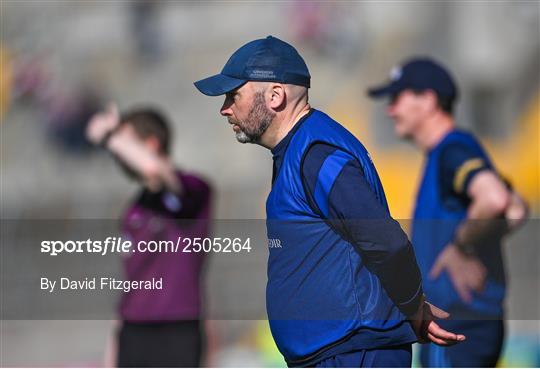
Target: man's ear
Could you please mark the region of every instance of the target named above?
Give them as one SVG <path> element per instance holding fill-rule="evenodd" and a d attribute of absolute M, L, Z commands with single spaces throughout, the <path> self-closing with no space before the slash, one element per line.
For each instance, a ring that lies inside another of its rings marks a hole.
<path fill-rule="evenodd" d="M 438 98 L 436 92 L 432 90 L 425 90 L 423 94 L 423 98 L 426 99 L 427 103 L 428 109 L 433 111 L 439 109 L 438 100 Z"/>
<path fill-rule="evenodd" d="M 272 84 L 270 90 L 271 95 L 270 98 L 269 105 L 273 110 L 277 110 L 285 103 L 286 99 L 286 92 L 284 86 L 281 84 Z"/>

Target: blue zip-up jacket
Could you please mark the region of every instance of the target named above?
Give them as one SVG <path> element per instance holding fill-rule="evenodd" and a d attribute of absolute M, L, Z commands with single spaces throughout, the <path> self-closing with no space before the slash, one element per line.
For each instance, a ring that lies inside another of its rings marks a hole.
<path fill-rule="evenodd" d="M 299 124 L 287 147 L 267 201 L 267 226 L 270 249 L 268 268 L 267 307 L 271 330 L 277 345 L 289 364 L 295 366 L 309 365 L 328 356 L 355 350 L 386 347 L 413 342 L 417 339 L 400 309 L 416 309 L 418 305 L 413 303 L 422 294 L 420 276 L 412 250 L 406 238 L 399 247 L 374 240 L 366 239 L 353 244 L 337 231 L 328 215 L 328 195 L 343 166 L 352 158 L 357 160 L 370 187 L 387 213 L 387 219 L 352 219 L 349 226 L 361 228 L 367 226 L 382 230 L 382 225 L 394 222 L 389 216 L 383 189 L 373 164 L 366 150 L 356 138 L 342 126 L 320 111 L 312 110 Z M 324 143 L 339 148 L 321 165 L 320 178 L 315 187 L 314 196 L 319 209 L 314 209 L 308 198 L 302 178 L 302 164 L 309 149 L 317 143 Z M 399 273 L 406 270 L 406 276 Z"/>

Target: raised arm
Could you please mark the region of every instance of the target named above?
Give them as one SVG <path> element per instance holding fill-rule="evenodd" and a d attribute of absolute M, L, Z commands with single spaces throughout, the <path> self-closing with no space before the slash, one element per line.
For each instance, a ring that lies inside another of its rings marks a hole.
<path fill-rule="evenodd" d="M 137 174 L 142 183 L 151 190 L 156 191 L 165 186 L 169 190 L 177 193 L 181 191 L 181 185 L 174 172 L 174 167 L 168 158 L 158 155 L 148 148 L 129 125 L 125 125 L 121 124 L 118 110 L 116 106 L 111 103 L 107 109 L 94 115 L 89 122 L 87 128 L 86 135 L 89 141 L 96 145 L 100 145 L 111 152 L 121 163 Z"/>

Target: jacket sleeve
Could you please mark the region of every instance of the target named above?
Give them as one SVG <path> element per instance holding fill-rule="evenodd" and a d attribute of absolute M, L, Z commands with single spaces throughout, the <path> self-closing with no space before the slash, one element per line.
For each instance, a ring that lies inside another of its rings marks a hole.
<path fill-rule="evenodd" d="M 357 160 L 349 154 L 326 144 L 317 144 L 308 151 L 304 159 L 302 170 L 303 181 L 310 206 L 329 222 L 334 230 L 350 243 L 361 256 L 367 268 L 378 277 L 387 293 L 392 300 L 405 315 L 410 316 L 416 312 L 423 294 L 421 276 L 412 246 L 405 233 L 380 202 L 364 176 L 363 170 Z"/>

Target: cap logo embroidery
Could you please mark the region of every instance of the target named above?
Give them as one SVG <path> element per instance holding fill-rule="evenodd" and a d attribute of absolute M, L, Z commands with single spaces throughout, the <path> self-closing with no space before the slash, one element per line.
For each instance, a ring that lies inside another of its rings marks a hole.
<path fill-rule="evenodd" d="M 258 70 L 254 70 L 250 72 L 248 77 L 250 78 L 259 79 L 273 79 L 277 78 L 274 72 L 275 71 Z"/>
<path fill-rule="evenodd" d="M 396 81 L 400 79 L 402 75 L 402 70 L 401 66 L 394 66 L 390 72 L 390 78 L 392 81 Z"/>

